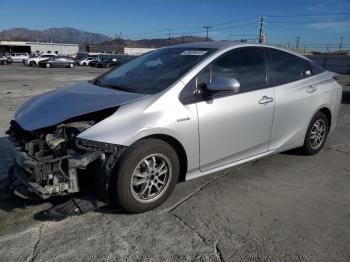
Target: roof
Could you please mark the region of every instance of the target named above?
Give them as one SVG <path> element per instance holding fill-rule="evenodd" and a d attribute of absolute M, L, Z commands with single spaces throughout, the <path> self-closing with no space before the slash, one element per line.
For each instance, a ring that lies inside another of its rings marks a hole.
<path fill-rule="evenodd" d="M 173 48 L 177 48 L 181 47 L 188 48 L 214 48 L 219 50 L 238 45 L 246 44 L 243 42 L 224 41 L 208 41 L 206 42 L 199 42 L 191 43 L 179 44 L 171 46 L 168 47 Z"/>
<path fill-rule="evenodd" d="M 305 57 L 298 53 L 290 49 L 278 46 L 263 44 L 257 44 L 253 43 L 241 42 L 235 41 L 237 42 L 229 41 L 209 41 L 205 42 L 200 42 L 181 44 L 174 45 L 166 47 L 164 48 L 176 48 L 180 47 L 189 48 L 213 48 L 217 49 L 217 51 L 223 50 L 228 48 L 237 46 L 266 47 L 281 50 L 300 57 L 305 58 Z"/>

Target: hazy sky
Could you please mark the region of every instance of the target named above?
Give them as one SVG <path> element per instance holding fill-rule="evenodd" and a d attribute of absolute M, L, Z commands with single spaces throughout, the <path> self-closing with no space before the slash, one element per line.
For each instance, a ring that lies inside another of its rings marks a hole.
<path fill-rule="evenodd" d="M 217 39 L 240 39 L 244 34 L 246 38 L 255 38 L 258 32 L 258 22 L 259 16 L 266 16 L 265 28 L 269 43 L 295 43 L 296 36 L 300 36 L 300 42 L 309 45 L 333 44 L 338 46 L 340 37 L 344 36 L 344 45 L 350 45 L 350 0 L 277 0 L 268 1 L 200 0 L 128 0 L 58 0 L 54 1 L 26 0 L 1 0 L 0 9 L 0 30 L 16 27 L 24 27 L 32 29 L 44 29 L 52 27 L 72 27 L 86 31 L 102 33 L 111 36 L 121 33 L 123 37 L 137 39 L 142 38 L 167 37 L 169 32 L 173 36 L 188 34 L 205 36 L 205 32 L 202 26 L 206 25 L 211 26 L 210 37 Z M 338 13 L 335 15 L 324 15 L 330 13 Z"/>

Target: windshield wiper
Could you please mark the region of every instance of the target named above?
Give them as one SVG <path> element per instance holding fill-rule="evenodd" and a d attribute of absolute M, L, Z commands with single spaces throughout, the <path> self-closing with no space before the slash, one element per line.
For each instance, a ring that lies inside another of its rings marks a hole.
<path fill-rule="evenodd" d="M 114 89 L 122 91 L 131 92 L 137 93 L 137 89 L 133 88 L 127 88 L 116 85 L 110 84 L 106 84 L 102 83 L 100 79 L 96 79 L 93 83 L 93 84 L 98 86 L 103 87 Z"/>
<path fill-rule="evenodd" d="M 137 92 L 137 89 L 130 88 L 126 88 L 116 85 L 108 84 L 104 84 L 100 82 L 100 86 L 105 87 L 106 87 L 122 91 L 131 92 Z"/>

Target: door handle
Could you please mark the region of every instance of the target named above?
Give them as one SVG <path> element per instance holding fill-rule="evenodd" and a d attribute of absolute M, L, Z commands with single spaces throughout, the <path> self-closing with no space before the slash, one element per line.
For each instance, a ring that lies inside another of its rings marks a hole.
<path fill-rule="evenodd" d="M 267 105 L 269 103 L 273 102 L 273 98 L 271 97 L 264 96 L 260 99 L 262 100 L 259 100 L 259 104 Z"/>
<path fill-rule="evenodd" d="M 317 92 L 317 88 L 314 86 L 309 86 L 306 90 L 306 92 L 311 93 L 309 94 L 313 94 L 316 90 Z"/>

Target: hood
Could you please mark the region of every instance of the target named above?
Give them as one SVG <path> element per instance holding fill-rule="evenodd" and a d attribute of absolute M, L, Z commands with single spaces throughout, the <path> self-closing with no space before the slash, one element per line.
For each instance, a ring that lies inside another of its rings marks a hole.
<path fill-rule="evenodd" d="M 83 115 L 97 111 L 119 106 L 144 97 L 148 95 L 144 94 L 131 93 L 97 86 L 96 86 L 85 82 L 73 86 L 69 88 L 55 90 L 32 98 L 22 105 L 17 111 L 15 115 L 15 120 L 24 130 L 31 131 L 55 125 L 74 117 Z"/>

